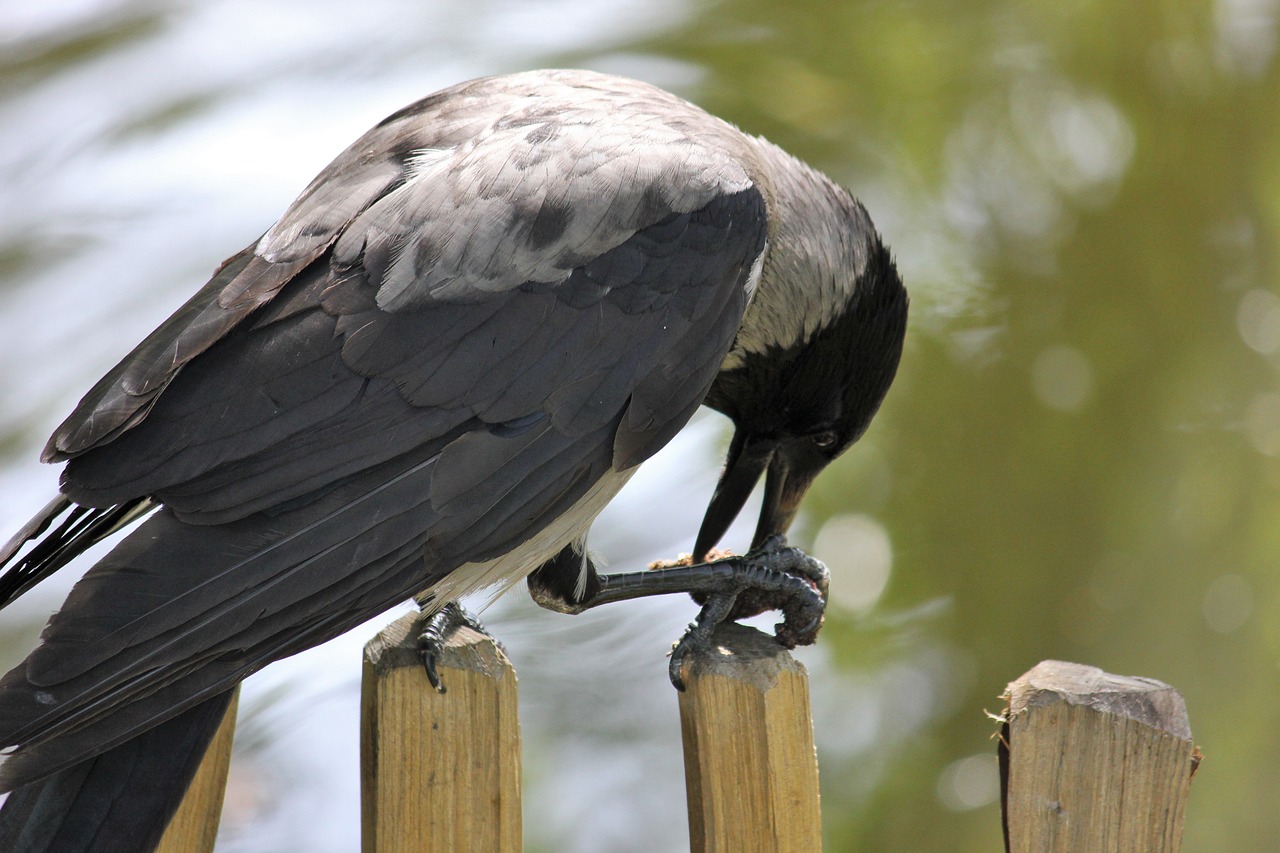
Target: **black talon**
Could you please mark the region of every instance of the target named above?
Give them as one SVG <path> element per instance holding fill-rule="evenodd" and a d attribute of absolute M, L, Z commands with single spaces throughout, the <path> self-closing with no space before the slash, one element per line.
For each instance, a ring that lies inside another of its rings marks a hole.
<path fill-rule="evenodd" d="M 701 651 L 708 646 L 711 635 L 715 628 L 727 620 L 733 609 L 738 595 L 738 591 L 733 591 L 711 595 L 697 617 L 673 648 L 669 663 L 669 679 L 677 690 L 683 692 L 685 687 L 681 671 L 684 660 L 691 651 Z"/>
<path fill-rule="evenodd" d="M 460 627 L 466 626 L 484 633 L 484 627 L 477 618 L 462 608 L 458 602 L 450 601 L 438 609 L 423 617 L 422 628 L 418 636 L 418 651 L 422 661 L 426 675 L 432 687 L 441 695 L 447 691 L 439 676 L 436 664 L 447 640 Z"/>

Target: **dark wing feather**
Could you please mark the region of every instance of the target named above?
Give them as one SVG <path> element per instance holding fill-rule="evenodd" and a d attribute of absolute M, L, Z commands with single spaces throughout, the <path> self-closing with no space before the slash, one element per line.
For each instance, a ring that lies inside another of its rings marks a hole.
<path fill-rule="evenodd" d="M 263 240 L 225 261 L 207 284 L 98 382 L 49 440 L 41 458 L 48 462 L 62 461 L 112 441 L 144 419 L 156 398 L 188 362 L 224 337 L 254 311 L 273 300 L 283 286 L 324 253 L 352 221 L 406 181 L 408 159 L 413 152 L 442 144 L 453 144 L 478 130 L 484 113 L 465 114 L 476 103 L 464 101 L 447 90 L 385 120 L 356 141 L 317 176 Z"/>
<path fill-rule="evenodd" d="M 233 327 L 173 375 L 137 424 L 70 461 L 65 487 L 75 499 L 108 506 L 140 494 L 151 494 L 166 506 L 85 576 L 47 629 L 41 647 L 0 683 L 0 728 L 4 742 L 24 745 L 0 775 L 6 785 L 33 779 L 126 739 L 226 688 L 272 660 L 330 638 L 430 585 L 462 563 L 487 560 L 513 549 L 579 501 L 604 474 L 634 466 L 680 428 L 708 390 L 745 308 L 744 282 L 764 242 L 764 206 L 758 191 L 717 196 L 699 210 L 670 215 L 552 285 L 533 282 L 466 302 L 443 302 L 396 314 L 376 306 L 378 285 L 359 265 L 312 263 L 252 320 Z M 677 235 L 682 268 L 672 288 L 671 235 Z"/>
<path fill-rule="evenodd" d="M 122 849 L 151 850 L 157 845 L 186 790 L 185 782 L 193 775 L 229 706 L 230 692 L 209 700 L 105 754 L 11 793 L 0 811 L 0 849 L 28 853 L 119 853 Z"/>
<path fill-rule="evenodd" d="M 153 403 L 181 368 L 226 334 L 253 311 L 274 297 L 281 287 L 306 266 L 310 256 L 285 264 L 270 264 L 246 250 L 224 262 L 210 282 L 92 388 L 65 422 L 54 432 L 41 457 L 46 462 L 62 461 L 112 440 L 144 419 Z M 226 300 L 227 293 L 235 293 L 235 300 Z"/>

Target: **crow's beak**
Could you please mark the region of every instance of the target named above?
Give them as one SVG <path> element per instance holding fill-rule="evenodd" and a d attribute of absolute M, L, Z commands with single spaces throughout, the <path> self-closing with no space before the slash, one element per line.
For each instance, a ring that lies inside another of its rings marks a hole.
<path fill-rule="evenodd" d="M 763 506 L 751 548 L 760 548 L 770 536 L 786 534 L 810 486 L 825 466 L 827 460 L 806 447 L 795 453 L 788 452 L 789 448 L 784 446 L 776 450 L 768 466 Z"/>
<path fill-rule="evenodd" d="M 765 494 L 761 514 L 751 547 L 758 549 L 769 536 L 785 533 L 793 519 L 806 492 L 827 461 L 801 448 L 797 453 L 771 439 L 754 439 L 740 429 L 735 432 L 724 470 L 705 516 L 695 544 L 694 561 L 701 562 L 722 537 L 741 510 L 762 474 L 767 470 Z"/>

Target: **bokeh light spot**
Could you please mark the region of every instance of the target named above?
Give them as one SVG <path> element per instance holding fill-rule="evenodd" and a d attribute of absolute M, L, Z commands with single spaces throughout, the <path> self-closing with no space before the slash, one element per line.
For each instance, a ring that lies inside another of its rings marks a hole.
<path fill-rule="evenodd" d="M 937 796 L 944 806 L 953 811 L 967 811 L 988 805 L 996 801 L 1000 794 L 1000 783 L 996 755 L 984 753 L 963 758 L 953 762 L 941 772 L 937 786 Z"/>
<path fill-rule="evenodd" d="M 1085 404 L 1091 396 L 1093 385 L 1093 370 L 1089 359 L 1077 349 L 1062 344 L 1046 348 L 1036 358 L 1032 366 L 1032 385 L 1037 398 L 1048 407 L 1063 411 L 1075 411 Z"/>
<path fill-rule="evenodd" d="M 1237 314 L 1237 324 L 1241 337 L 1247 346 L 1261 354 L 1268 355 L 1280 350 L 1280 297 L 1270 291 L 1261 289 L 1251 289 L 1244 294 L 1239 303 Z"/>
<path fill-rule="evenodd" d="M 822 526 L 814 540 L 814 553 L 821 556 L 832 574 L 830 597 L 840 605 L 854 612 L 865 612 L 878 602 L 886 587 L 890 576 L 892 563 L 892 547 L 888 533 L 880 523 L 865 515 L 846 514 L 833 517 Z"/>
<path fill-rule="evenodd" d="M 1245 577 L 1239 574 L 1226 574 L 1214 581 L 1206 590 L 1202 605 L 1202 612 L 1206 623 L 1211 630 L 1221 634 L 1231 634 L 1243 627 L 1249 621 L 1254 609 L 1254 595 L 1252 586 Z"/>

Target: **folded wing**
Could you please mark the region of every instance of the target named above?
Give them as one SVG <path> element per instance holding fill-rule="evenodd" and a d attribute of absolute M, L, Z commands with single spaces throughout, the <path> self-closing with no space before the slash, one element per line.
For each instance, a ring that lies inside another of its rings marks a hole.
<path fill-rule="evenodd" d="M 50 442 L 48 457 L 68 460 L 63 489 L 75 502 L 105 508 L 151 497 L 163 507 L 82 579 L 44 633 L 41 646 L 0 682 L 0 742 L 21 747 L 0 772 L 5 787 L 40 777 L 124 741 L 221 691 L 266 663 L 323 641 L 439 581 L 460 565 L 490 560 L 516 549 L 581 500 L 601 478 L 641 463 L 681 428 L 706 394 L 746 308 L 748 276 L 765 243 L 765 200 L 727 155 L 688 136 L 662 109 L 610 117 L 609 127 L 634 122 L 625 151 L 589 131 L 604 93 L 566 94 L 561 109 L 537 109 L 542 100 L 473 85 L 392 116 L 333 163 L 259 244 L 232 258 L 201 292 L 96 386 Z"/>

